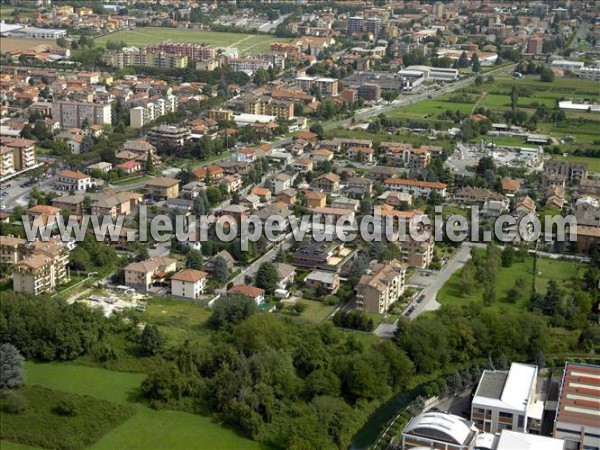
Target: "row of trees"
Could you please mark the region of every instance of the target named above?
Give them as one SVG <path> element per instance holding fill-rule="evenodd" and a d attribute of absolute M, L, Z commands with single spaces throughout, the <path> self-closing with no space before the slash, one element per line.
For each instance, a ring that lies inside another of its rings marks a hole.
<path fill-rule="evenodd" d="M 363 331 L 370 332 L 374 330 L 374 323 L 372 318 L 369 318 L 367 314 L 359 310 L 351 310 L 349 311 L 339 311 L 335 313 L 332 320 L 335 325 L 340 327 L 353 329 Z"/>

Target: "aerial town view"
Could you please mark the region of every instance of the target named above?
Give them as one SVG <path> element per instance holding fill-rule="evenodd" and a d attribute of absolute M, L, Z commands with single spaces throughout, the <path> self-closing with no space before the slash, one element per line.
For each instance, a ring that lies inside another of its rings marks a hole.
<path fill-rule="evenodd" d="M 259 450 L 600 450 L 600 0 L 0 0 L 0 449 L 5 450 Z"/>

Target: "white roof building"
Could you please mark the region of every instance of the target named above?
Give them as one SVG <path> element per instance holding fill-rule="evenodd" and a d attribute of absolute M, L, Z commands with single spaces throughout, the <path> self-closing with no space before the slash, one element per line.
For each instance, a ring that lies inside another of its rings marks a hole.
<path fill-rule="evenodd" d="M 474 423 L 470 421 L 455 415 L 438 412 L 428 412 L 414 417 L 405 428 L 402 433 L 402 448 L 429 447 L 453 449 L 470 449 L 474 448 L 477 436 L 479 432 Z"/>

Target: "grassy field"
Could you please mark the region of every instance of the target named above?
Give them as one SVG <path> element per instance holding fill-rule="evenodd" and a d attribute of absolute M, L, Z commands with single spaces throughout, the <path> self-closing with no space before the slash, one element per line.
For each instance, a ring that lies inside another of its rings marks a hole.
<path fill-rule="evenodd" d="M 211 313 L 210 308 L 198 306 L 186 302 L 165 298 L 151 298 L 146 309 L 143 313 L 134 313 L 144 322 L 157 325 L 162 333 L 170 340 L 182 341 L 188 338 L 196 338 L 205 331 L 206 323 Z"/>
<path fill-rule="evenodd" d="M 600 172 L 600 158 L 585 157 L 575 156 L 569 155 L 565 157 L 561 155 L 552 155 L 552 159 L 565 161 L 580 162 L 588 164 L 588 170 L 592 172 Z"/>
<path fill-rule="evenodd" d="M 189 43 L 202 43 L 219 47 L 233 47 L 238 48 L 240 52 L 253 51 L 263 51 L 268 49 L 270 43 L 277 42 L 289 42 L 289 39 L 276 38 L 270 35 L 262 35 L 242 34 L 193 30 L 185 30 L 169 28 L 163 28 L 153 27 L 151 28 L 138 28 L 134 30 L 119 31 L 96 39 L 96 43 L 104 46 L 107 41 L 124 41 L 131 45 L 140 46 L 165 41 Z"/>
<path fill-rule="evenodd" d="M 27 402 L 27 408 L 20 414 L 1 414 L 1 434 L 2 438 L 30 445 L 52 448 L 74 449 L 93 444 L 111 429 L 127 420 L 134 412 L 134 408 L 129 405 L 118 404 L 88 396 L 78 395 L 35 385 L 25 385 L 20 391 Z M 76 414 L 72 416 L 59 415 L 53 411 L 61 402 L 67 402 Z"/>
<path fill-rule="evenodd" d="M 580 268 L 577 263 L 570 261 L 566 261 L 543 258 L 539 258 L 538 260 L 536 282 L 535 281 L 536 292 L 545 293 L 548 282 L 553 279 L 559 282 L 566 282 L 581 277 L 583 272 Z"/>
<path fill-rule="evenodd" d="M 508 268 L 502 267 L 499 272 L 496 287 L 497 301 L 489 307 L 499 311 L 506 307 L 521 310 L 526 310 L 532 289 L 533 281 L 533 256 L 527 256 L 524 261 L 514 263 Z M 544 258 L 538 258 L 538 267 L 535 285 L 536 292 L 545 293 L 548 282 L 552 279 L 562 282 L 567 282 L 580 275 L 576 264 L 570 261 L 555 260 Z M 474 301 L 478 302 L 482 300 L 483 289 L 478 289 L 469 295 L 463 295 L 459 284 L 460 276 L 460 271 L 455 273 L 439 292 L 437 296 L 438 301 L 445 305 L 464 305 Z M 507 291 L 512 287 L 518 278 L 523 278 L 525 282 L 525 288 L 519 300 L 514 303 L 507 298 Z"/>
<path fill-rule="evenodd" d="M 115 449 L 119 448 L 138 449 L 150 449 L 205 448 L 222 449 L 245 448 L 252 449 L 259 448 L 258 444 L 242 437 L 222 426 L 212 418 L 180 412 L 164 410 L 154 410 L 138 402 L 138 386 L 144 378 L 143 374 L 124 373 L 63 363 L 53 364 L 42 364 L 26 363 L 28 383 L 75 394 L 86 395 L 116 403 L 132 405 L 135 410 L 135 414 L 125 422 L 107 433 L 90 448 L 95 449 Z"/>

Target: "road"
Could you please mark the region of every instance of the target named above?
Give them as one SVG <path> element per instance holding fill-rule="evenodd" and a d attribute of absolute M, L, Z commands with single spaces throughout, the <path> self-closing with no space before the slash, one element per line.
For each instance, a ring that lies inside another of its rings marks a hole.
<path fill-rule="evenodd" d="M 455 254 L 444 266 L 439 272 L 432 272 L 432 275 L 427 279 L 431 281 L 416 297 L 417 299 L 424 295 L 423 301 L 419 302 L 415 301 L 411 302 L 403 314 L 403 316 L 413 319 L 423 312 L 436 310 L 441 306 L 437 301 L 437 293 L 456 271 L 463 267 L 470 258 L 471 247 L 470 243 L 463 243 Z M 387 324 L 383 323 L 375 330 L 375 334 L 382 338 L 392 338 L 397 327 L 397 321 L 392 324 Z M 414 308 L 409 315 L 407 311 Z"/>

